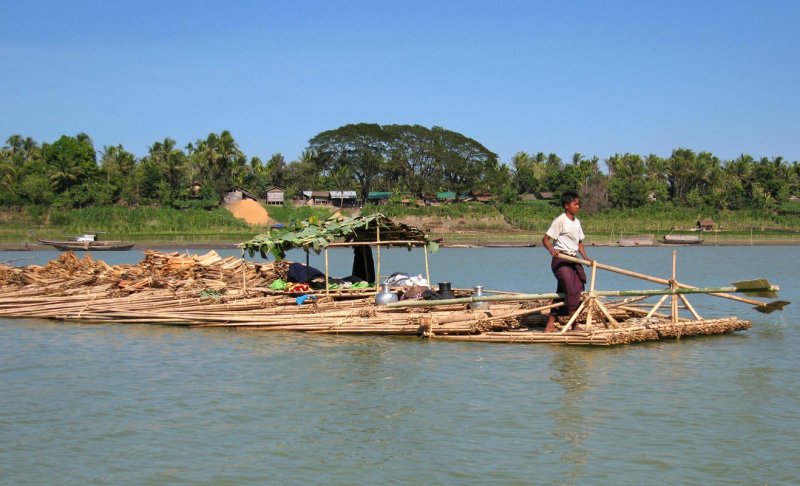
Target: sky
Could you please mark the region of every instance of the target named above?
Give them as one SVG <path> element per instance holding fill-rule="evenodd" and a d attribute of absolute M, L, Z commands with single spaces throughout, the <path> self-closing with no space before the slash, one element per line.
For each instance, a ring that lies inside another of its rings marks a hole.
<path fill-rule="evenodd" d="M 710 152 L 726 161 L 744 154 L 800 160 L 800 4 L 797 0 L 588 1 L 354 0 L 238 1 L 162 0 L 68 1 L 0 0 L 0 144 L 16 133 L 43 143 L 85 131 L 98 149 L 119 144 L 141 158 L 153 143 L 171 137 L 180 147 L 228 129 L 246 155 L 266 159 L 279 152 L 289 161 L 296 159 L 316 134 L 352 123 L 407 124 L 444 127 L 480 142 L 506 163 L 519 151 L 555 153 L 568 161 L 575 152 L 604 159 L 616 153 L 668 156 L 677 147 Z"/>

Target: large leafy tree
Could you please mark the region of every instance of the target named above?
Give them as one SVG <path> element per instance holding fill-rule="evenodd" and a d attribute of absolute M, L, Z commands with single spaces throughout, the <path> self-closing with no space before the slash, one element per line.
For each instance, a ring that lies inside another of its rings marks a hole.
<path fill-rule="evenodd" d="M 434 191 L 439 188 L 435 175 L 436 168 L 431 131 L 425 127 L 418 125 L 391 125 L 384 128 L 391 141 L 390 145 L 388 163 L 385 169 L 385 176 L 400 186 L 395 188 L 415 194 L 420 194 Z"/>
<path fill-rule="evenodd" d="M 320 133 L 309 141 L 309 149 L 313 150 L 326 176 L 333 173 L 340 175 L 342 167 L 347 167 L 352 174 L 363 198 L 379 182 L 393 185 L 382 189 L 406 190 L 416 193 L 438 190 L 464 191 L 488 187 L 499 176 L 497 156 L 476 141 L 461 134 L 439 127 L 427 128 L 417 125 L 382 125 L 362 123 L 344 126 Z"/>
<path fill-rule="evenodd" d="M 71 187 L 84 183 L 89 183 L 100 173 L 96 161 L 96 154 L 90 139 L 84 134 L 75 137 L 63 136 L 52 144 L 44 147 L 45 160 L 50 169 L 50 179 L 54 189 L 58 192 L 68 191 Z"/>
<path fill-rule="evenodd" d="M 314 137 L 309 142 L 309 150 L 313 151 L 326 172 L 334 171 L 343 166 L 347 166 L 355 178 L 361 194 L 364 199 L 372 188 L 373 181 L 379 176 L 384 168 L 384 161 L 389 152 L 389 137 L 385 130 L 378 124 L 361 123 L 342 126 L 336 129 L 322 132 Z"/>
<path fill-rule="evenodd" d="M 448 130 L 441 127 L 434 127 L 430 130 L 433 141 L 433 150 L 437 171 L 441 173 L 443 188 L 454 191 L 463 192 L 476 189 L 485 191 L 489 189 L 487 182 L 491 180 L 498 167 L 497 155 L 476 141 L 459 133 Z"/>

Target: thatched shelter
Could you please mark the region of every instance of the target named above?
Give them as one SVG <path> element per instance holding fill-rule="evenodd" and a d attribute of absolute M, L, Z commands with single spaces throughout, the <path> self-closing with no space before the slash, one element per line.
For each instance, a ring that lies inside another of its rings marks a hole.
<path fill-rule="evenodd" d="M 419 228 L 394 221 L 381 214 L 365 216 L 347 217 L 338 213 L 323 221 L 312 219 L 302 221 L 285 232 L 262 235 L 241 244 L 242 249 L 252 256 L 257 252 L 265 259 L 270 253 L 278 260 L 284 259 L 288 250 L 299 248 L 319 254 L 324 251 L 325 255 L 325 276 L 327 280 L 329 276 L 328 267 L 328 248 L 341 246 L 352 247 L 354 251 L 353 274 L 369 282 L 375 282 L 380 279 L 380 247 L 404 246 L 410 249 L 416 247 L 424 247 L 426 278 L 430 282 L 427 254 L 428 250 L 435 252 L 438 248 L 438 244 Z M 377 271 L 371 248 L 376 246 L 377 258 Z"/>

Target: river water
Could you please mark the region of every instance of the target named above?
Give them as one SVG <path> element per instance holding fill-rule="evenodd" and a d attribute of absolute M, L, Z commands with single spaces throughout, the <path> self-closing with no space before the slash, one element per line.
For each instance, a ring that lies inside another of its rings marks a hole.
<path fill-rule="evenodd" d="M 797 247 L 677 247 L 678 280 L 700 286 L 721 286 L 736 280 L 766 277 L 783 288 L 779 298 L 795 302 L 784 311 L 763 316 L 744 304 L 706 296 L 689 296 L 703 317 L 734 315 L 754 321 L 752 330 L 734 334 L 606 348 L 440 342 L 414 338 L 332 336 L 180 328 L 140 325 L 88 325 L 39 320 L 0 319 L 0 483 L 9 485 L 160 484 L 653 484 L 800 484 L 800 353 L 800 270 Z M 534 292 L 554 290 L 548 255 L 541 247 L 506 249 L 444 249 L 429 258 L 432 282 L 451 281 L 454 286 Z M 597 261 L 667 278 L 671 273 L 672 248 L 588 248 Z M 426 273 L 421 251 L 381 250 L 381 273 Z M 599 271 L 597 289 L 657 288 L 653 284 Z M 14 264 L 46 263 L 56 252 L 0 252 L 0 262 L 25 257 Z M 332 252 L 332 275 L 349 275 L 350 252 Z M 141 251 L 94 255 L 110 263 L 137 262 Z M 324 269 L 324 260 L 312 254 L 311 265 Z M 293 252 L 288 258 L 303 261 L 304 255 Z"/>

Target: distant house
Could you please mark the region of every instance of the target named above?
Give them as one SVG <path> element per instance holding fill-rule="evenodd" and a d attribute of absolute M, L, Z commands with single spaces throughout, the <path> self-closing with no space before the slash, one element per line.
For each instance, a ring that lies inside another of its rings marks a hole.
<path fill-rule="evenodd" d="M 494 198 L 490 194 L 486 192 L 476 191 L 470 191 L 469 193 L 462 196 L 461 199 L 465 202 L 478 202 L 483 204 L 487 204 L 493 202 Z"/>
<path fill-rule="evenodd" d="M 266 203 L 269 205 L 283 205 L 284 203 L 285 194 L 283 189 L 277 186 L 273 186 L 266 190 Z"/>
<path fill-rule="evenodd" d="M 223 204 L 232 204 L 239 201 L 247 199 L 257 201 L 258 199 L 255 195 L 244 189 L 239 187 L 234 187 L 225 194 L 223 198 Z"/>
<path fill-rule="evenodd" d="M 703 231 L 709 231 L 713 230 L 714 223 L 712 220 L 708 219 L 697 220 L 697 229 Z"/>
<path fill-rule="evenodd" d="M 367 202 L 371 203 L 376 205 L 387 204 L 390 196 L 391 196 L 391 192 L 377 191 L 370 191 L 367 196 Z"/>
<path fill-rule="evenodd" d="M 331 205 L 330 193 L 329 191 L 302 191 L 303 200 L 306 205 Z"/>
<path fill-rule="evenodd" d="M 347 207 L 354 207 L 358 205 L 358 200 L 356 191 L 352 190 L 346 191 L 329 191 L 330 202 L 332 205 L 344 208 Z"/>
<path fill-rule="evenodd" d="M 547 200 L 551 200 L 555 198 L 556 194 L 553 192 L 540 192 L 538 196 L 540 198 L 538 199 Z"/>

